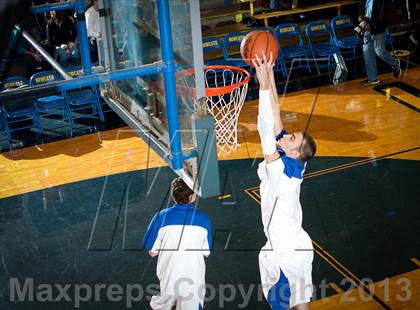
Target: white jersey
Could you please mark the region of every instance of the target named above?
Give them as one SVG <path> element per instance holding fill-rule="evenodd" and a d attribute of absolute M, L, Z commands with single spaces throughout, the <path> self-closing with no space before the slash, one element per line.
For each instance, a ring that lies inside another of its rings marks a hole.
<path fill-rule="evenodd" d="M 205 289 L 205 266 L 204 257 L 210 255 L 210 248 L 212 240 L 210 220 L 206 214 L 194 208 L 194 206 L 189 204 L 177 204 L 172 207 L 161 211 L 153 218 L 143 240 L 144 246 L 150 251 L 159 253 L 157 265 L 157 276 L 160 282 L 160 296 L 155 296 L 152 298 L 151 305 L 153 309 L 171 309 L 172 305 L 177 301 L 179 307 L 181 302 L 185 304 L 195 304 L 194 309 L 198 309 L 203 304 Z M 184 298 L 189 296 L 194 296 L 188 300 Z"/>
<path fill-rule="evenodd" d="M 309 302 L 312 295 L 312 280 L 311 275 L 312 271 L 313 249 L 311 240 L 302 227 L 302 209 L 300 203 L 300 187 L 305 166 L 303 163 L 284 155 L 267 165 L 265 161 L 259 164 L 258 175 L 261 181 L 260 187 L 262 220 L 267 241 L 259 254 L 260 270 L 264 294 L 273 309 L 287 309 L 301 303 Z"/>
<path fill-rule="evenodd" d="M 98 38 L 100 35 L 100 19 L 99 12 L 95 10 L 93 6 L 91 6 L 87 11 L 86 9 L 85 15 L 87 31 L 89 37 L 93 37 Z"/>

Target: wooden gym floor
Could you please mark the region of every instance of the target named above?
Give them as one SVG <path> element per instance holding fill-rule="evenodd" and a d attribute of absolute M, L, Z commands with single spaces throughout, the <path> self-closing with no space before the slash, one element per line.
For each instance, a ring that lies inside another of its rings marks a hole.
<path fill-rule="evenodd" d="M 328 86 L 312 89 L 290 93 L 281 97 L 284 123 L 289 131 L 304 130 L 315 103 L 308 130 L 318 143 L 317 157 L 308 165 L 302 190 L 302 203 L 304 210 L 304 227 L 313 239 L 316 253 L 313 272 L 315 286 L 326 280 L 328 287 L 326 296 L 321 299 L 317 288 L 317 300 L 312 303 L 312 309 L 420 309 L 420 245 L 418 240 L 420 149 L 420 67 L 405 71 L 398 84 L 390 74 L 382 75 L 380 87 L 361 87 L 358 79 L 336 86 Z M 121 128 L 0 154 L 0 244 L 4 273 L 0 275 L 1 286 L 5 288 L 9 278 L 34 276 L 52 281 L 127 283 L 134 281 L 155 283 L 154 264 L 137 245 L 151 217 L 166 198 L 168 182 L 173 176 L 162 160 L 129 128 Z M 245 103 L 240 119 L 239 134 L 241 146 L 232 155 L 219 157 L 223 178 L 223 196 L 203 203 L 202 208 L 211 215 L 215 231 L 232 230 L 231 246 L 236 250 L 224 251 L 224 237 L 216 238 L 215 249 L 207 264 L 207 282 L 258 284 L 257 250 L 241 252 L 237 249 L 260 248 L 264 241 L 258 209 L 259 202 L 258 183 L 255 170 L 261 156 L 255 116 L 258 102 L 254 100 Z M 126 236 L 136 251 L 126 251 L 116 248 L 108 230 L 121 220 L 122 207 L 137 221 L 127 225 L 133 229 Z M 97 244 L 110 244 L 108 253 L 90 252 L 93 236 L 97 237 Z M 0 296 L 1 309 L 9 309 L 8 293 L 2 288 Z M 248 309 L 269 309 L 265 302 L 253 301 Z M 223 305 L 227 309 L 237 309 L 240 301 L 236 299 Z M 103 228 L 96 228 L 96 216 L 104 212 Z M 146 193 L 147 184 L 156 176 L 155 188 Z M 208 310 L 220 307 L 216 300 L 207 304 Z M 141 301 L 137 309 L 145 308 L 148 301 Z M 101 309 L 112 308 L 112 304 L 102 304 Z M 94 230 L 103 229 L 103 235 Z"/>

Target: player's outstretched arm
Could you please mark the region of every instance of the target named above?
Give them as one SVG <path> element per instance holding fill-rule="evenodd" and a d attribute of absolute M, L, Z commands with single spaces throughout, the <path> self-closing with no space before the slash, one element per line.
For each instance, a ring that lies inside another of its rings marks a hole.
<path fill-rule="evenodd" d="M 281 119 L 280 103 L 279 102 L 278 96 L 275 79 L 274 76 L 274 72 L 273 68 L 274 68 L 275 61 L 272 61 L 272 55 L 271 53 L 270 58 L 270 60 L 272 63 L 269 73 L 270 81 L 270 87 L 272 94 L 272 106 L 274 122 L 274 131 L 276 135 L 280 134 L 284 127 L 282 122 Z"/>
<path fill-rule="evenodd" d="M 268 62 L 264 55 L 262 60 L 256 54 L 256 58 L 253 62 L 258 80 L 260 89 L 259 94 L 258 123 L 258 131 L 260 136 L 262 149 L 266 163 L 269 163 L 279 158 L 276 146 L 275 131 L 273 113 L 273 109 L 272 109 L 274 97 L 270 85 L 270 71 L 272 71 L 273 63 L 272 57 Z"/>

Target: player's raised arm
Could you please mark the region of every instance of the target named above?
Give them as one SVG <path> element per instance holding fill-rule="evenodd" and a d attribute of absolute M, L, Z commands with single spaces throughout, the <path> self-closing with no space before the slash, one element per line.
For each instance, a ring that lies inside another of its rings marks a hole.
<path fill-rule="evenodd" d="M 256 54 L 256 57 L 253 61 L 259 83 L 259 98 L 258 121 L 258 131 L 260 136 L 262 149 L 266 162 L 269 163 L 279 158 L 276 146 L 275 131 L 275 124 L 273 114 L 273 104 L 275 100 L 270 83 L 270 72 L 273 68 L 273 61 L 272 57 L 268 62 L 264 56 L 262 60 Z"/>
<path fill-rule="evenodd" d="M 274 75 L 274 71 L 273 69 L 275 64 L 275 60 L 272 59 L 272 55 L 271 53 L 270 58 L 271 66 L 269 71 L 270 83 L 270 87 L 272 94 L 272 106 L 274 122 L 274 129 L 275 135 L 278 135 L 282 131 L 284 127 L 282 122 L 281 119 L 280 103 L 279 103 L 277 90 Z"/>

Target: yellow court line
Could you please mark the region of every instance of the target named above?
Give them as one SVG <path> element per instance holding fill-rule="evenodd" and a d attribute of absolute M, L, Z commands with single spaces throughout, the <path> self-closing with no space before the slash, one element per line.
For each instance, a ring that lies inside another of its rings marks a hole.
<path fill-rule="evenodd" d="M 342 170 L 349 168 L 351 168 L 369 163 L 389 158 L 390 157 L 397 155 L 414 151 L 420 149 L 420 147 L 416 147 L 414 148 L 395 153 L 382 156 L 375 158 L 369 158 L 358 161 L 352 162 L 353 163 L 344 164 L 329 168 L 305 174 L 303 178 L 305 179 L 325 174 Z"/>
<path fill-rule="evenodd" d="M 328 284 L 330 285 L 329 286 L 338 293 L 339 293 L 339 294 L 344 292 L 338 285 L 333 282 L 332 282 Z"/>
<path fill-rule="evenodd" d="M 322 250 L 322 252 L 326 254 L 330 259 L 338 265 L 346 272 L 350 275 L 356 280 L 360 283 L 362 281 L 349 270 L 345 267 L 336 259 L 328 252 L 323 249 L 319 244 L 312 240 L 313 243 Z"/>
<path fill-rule="evenodd" d="M 418 281 L 420 273 L 420 269 L 416 269 L 416 270 L 401 274 L 372 283 L 368 284 L 372 291 L 378 292 L 379 295 L 387 301 L 389 309 L 420 309 L 420 300 L 419 296 L 420 288 Z M 348 288 L 350 289 L 344 289 L 344 293 L 340 293 L 311 302 L 311 309 L 323 310 L 324 309 L 336 310 L 349 309 L 367 309 L 371 310 L 379 308 L 371 306 L 372 297 L 370 296 L 366 299 L 359 294 L 358 289 Z M 401 281 L 411 283 L 409 290 L 409 297 L 403 300 L 400 298 L 403 297 L 401 286 Z M 346 299 L 350 297 L 352 299 Z"/>
<path fill-rule="evenodd" d="M 259 204 L 260 204 L 260 201 L 255 198 L 254 195 L 260 196 L 258 195 L 252 191 L 254 191 L 259 188 L 257 187 L 255 188 L 246 189 L 245 192 L 255 201 Z"/>
<path fill-rule="evenodd" d="M 419 267 L 420 267 L 420 261 L 415 258 L 410 258 L 410 262 L 411 261 Z"/>
<path fill-rule="evenodd" d="M 339 262 L 335 260 L 332 256 L 318 245 L 322 250 L 323 251 L 318 251 L 318 250 L 314 248 L 314 251 L 320 256 L 332 267 L 338 272 L 346 279 L 350 280 L 359 290 L 360 288 L 362 292 L 368 296 L 377 297 L 372 299 L 375 303 L 383 308 L 387 309 L 391 309 L 386 303 L 375 294 L 374 293 L 370 288 L 365 285 L 356 277 L 350 272 L 345 268 L 344 268 L 346 272 L 347 272 L 355 278 L 350 278 L 348 274 L 346 274 L 329 262 L 329 259 L 325 257 L 322 253 L 326 253 L 328 255 L 341 266 L 342 266 Z M 369 292 L 367 292 L 362 288 L 362 285 L 365 289 Z M 313 244 L 317 244 L 317 243 L 312 240 Z M 360 283 L 362 283 L 361 287 Z M 380 303 L 381 301 L 383 305 Z M 380 302 L 377 301 L 379 300 Z"/>
<path fill-rule="evenodd" d="M 306 179 L 326 174 L 355 167 L 372 162 L 378 161 L 384 159 L 397 155 L 401 154 L 406 153 L 420 149 L 420 147 L 417 147 L 412 149 L 406 150 L 399 152 L 375 158 L 370 158 L 364 159 L 357 161 L 332 167 L 312 172 L 304 175 L 302 179 Z M 247 193 L 247 190 L 251 190 L 252 191 L 259 188 L 259 186 L 256 186 L 245 190 Z"/>
<path fill-rule="evenodd" d="M 350 164 L 346 164 L 333 167 L 313 172 L 304 175 L 302 179 L 307 179 L 318 176 L 326 174 L 343 170 L 366 164 L 372 161 L 375 161 L 379 159 L 364 159 L 366 160 L 362 160 L 354 162 Z"/>

